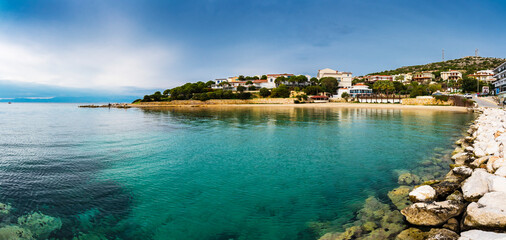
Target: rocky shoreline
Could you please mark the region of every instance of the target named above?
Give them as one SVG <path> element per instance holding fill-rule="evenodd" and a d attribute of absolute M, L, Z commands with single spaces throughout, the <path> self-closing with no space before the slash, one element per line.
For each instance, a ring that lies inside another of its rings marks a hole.
<path fill-rule="evenodd" d="M 395 208 L 380 202 L 374 196 L 367 199 L 363 209 L 358 212 L 356 221 L 345 227 L 345 232 L 329 232 L 322 236 L 319 240 L 370 239 L 395 239 L 402 240 L 443 239 L 478 240 L 506 239 L 506 161 L 504 157 L 506 140 L 506 111 L 499 109 L 479 109 L 473 110 L 481 115 L 470 126 L 466 136 L 456 142 L 457 147 L 451 155 L 450 171 L 445 176 L 437 176 L 443 166 L 447 168 L 449 162 L 434 157 L 425 167 L 409 172 L 401 173 L 398 180 L 401 186 L 389 192 L 388 196 Z M 429 179 L 430 175 L 430 171 L 434 172 L 433 178 Z"/>

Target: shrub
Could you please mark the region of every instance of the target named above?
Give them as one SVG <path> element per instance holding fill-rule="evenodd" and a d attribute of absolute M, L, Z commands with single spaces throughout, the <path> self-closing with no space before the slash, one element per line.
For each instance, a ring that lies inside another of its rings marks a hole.
<path fill-rule="evenodd" d="M 260 96 L 264 97 L 264 98 L 269 96 L 271 95 L 271 91 L 270 91 L 266 88 L 261 88 L 260 91 Z"/>

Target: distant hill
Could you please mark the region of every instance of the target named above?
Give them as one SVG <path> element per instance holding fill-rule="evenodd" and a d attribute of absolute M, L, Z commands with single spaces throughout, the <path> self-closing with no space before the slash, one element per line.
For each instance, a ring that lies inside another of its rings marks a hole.
<path fill-rule="evenodd" d="M 504 62 L 506 62 L 506 59 L 501 58 L 481 57 L 468 56 L 463 58 L 450 60 L 439 62 L 431 63 L 423 65 L 406 66 L 392 70 L 388 70 L 380 72 L 372 73 L 367 75 L 392 75 L 404 73 L 411 73 L 423 71 L 447 71 L 451 69 L 454 70 L 465 70 L 467 74 L 471 74 L 477 71 L 482 70 L 493 69 L 495 68 Z"/>

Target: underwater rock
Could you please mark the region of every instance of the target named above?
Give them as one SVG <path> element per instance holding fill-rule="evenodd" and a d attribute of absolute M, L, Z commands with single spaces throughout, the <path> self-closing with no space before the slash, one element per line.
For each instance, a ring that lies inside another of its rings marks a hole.
<path fill-rule="evenodd" d="M 402 210 L 401 213 L 405 216 L 407 221 L 414 225 L 429 226 L 436 226 L 441 225 L 451 218 L 460 215 L 464 209 L 464 204 L 456 201 L 447 200 L 442 202 L 420 203 L 414 203 L 409 207 Z"/>
<path fill-rule="evenodd" d="M 431 229 L 427 234 L 426 240 L 458 240 L 459 236 L 458 234 L 450 230 L 446 229 L 442 228 L 444 229 Z"/>
<path fill-rule="evenodd" d="M 336 232 L 330 232 L 323 235 L 323 236 L 318 239 L 320 240 L 335 240 L 339 239 L 339 238 L 342 233 Z M 80 238 L 79 240 L 81 240 Z M 84 240 L 83 238 L 82 240 Z"/>
<path fill-rule="evenodd" d="M 486 170 L 482 169 L 475 169 L 472 175 L 463 182 L 462 189 L 464 197 L 467 201 L 476 201 L 482 196 L 489 191 L 488 188 L 488 177 L 492 176 L 492 174 L 488 173 Z"/>
<path fill-rule="evenodd" d="M 411 191 L 411 187 L 407 186 L 401 186 L 393 190 L 388 192 L 388 196 L 391 201 L 396 207 L 397 209 L 401 210 L 410 205 L 411 203 L 409 200 L 408 196 L 410 191 Z"/>
<path fill-rule="evenodd" d="M 72 240 L 106 240 L 108 239 L 104 236 L 100 234 L 88 233 L 82 233 L 78 236 L 73 238 Z M 330 238 L 329 240 L 331 240 Z"/>
<path fill-rule="evenodd" d="M 61 219 L 42 214 L 42 213 L 35 212 L 31 214 L 25 215 L 18 218 L 18 224 L 23 227 L 29 229 L 35 237 L 44 239 L 47 238 L 52 231 L 60 229 L 62 225 Z"/>
<path fill-rule="evenodd" d="M 389 211 L 390 213 L 390 208 L 388 204 L 381 203 L 380 201 L 375 198 L 376 197 L 370 196 L 372 197 L 367 198 L 365 202 L 364 207 L 358 211 L 357 218 L 363 222 L 374 221 L 378 221 L 382 219 Z"/>
<path fill-rule="evenodd" d="M 416 175 L 409 173 L 402 173 L 398 178 L 398 183 L 402 185 L 402 184 L 411 185 L 417 184 L 420 182 L 420 178 Z"/>
<path fill-rule="evenodd" d="M 420 202 L 431 201 L 435 199 L 436 197 L 436 191 L 431 186 L 427 185 L 423 185 L 419 187 L 416 187 L 414 190 L 409 193 L 409 197 L 412 202 Z"/>
<path fill-rule="evenodd" d="M 471 203 L 467 208 L 466 215 L 464 221 L 464 225 L 471 227 L 482 227 L 487 228 L 502 229 L 506 228 L 506 192 L 491 192 L 486 194 L 476 202 Z"/>
<path fill-rule="evenodd" d="M 0 216 L 8 215 L 10 212 L 11 208 L 12 208 L 10 204 L 8 204 L 0 203 Z"/>
<path fill-rule="evenodd" d="M 498 233 L 485 231 L 479 230 L 468 230 L 470 231 L 461 232 L 461 236 L 458 240 L 502 240 L 506 239 L 506 233 Z"/>
<path fill-rule="evenodd" d="M 359 226 L 353 226 L 351 227 L 346 229 L 346 231 L 338 236 L 336 239 L 337 240 L 347 240 L 356 239 L 362 235 L 362 228 Z"/>
<path fill-rule="evenodd" d="M 362 225 L 362 229 L 365 231 L 370 232 L 377 228 L 378 227 L 376 223 L 372 222 L 367 222 Z"/>
<path fill-rule="evenodd" d="M 420 229 L 414 228 L 410 228 L 403 231 L 397 235 L 396 240 L 424 240 L 425 236 L 424 231 L 423 233 Z"/>
<path fill-rule="evenodd" d="M 27 229 L 22 228 L 18 226 L 7 226 L 0 228 L 0 239 L 5 240 L 30 240 L 34 239 L 31 232 Z"/>

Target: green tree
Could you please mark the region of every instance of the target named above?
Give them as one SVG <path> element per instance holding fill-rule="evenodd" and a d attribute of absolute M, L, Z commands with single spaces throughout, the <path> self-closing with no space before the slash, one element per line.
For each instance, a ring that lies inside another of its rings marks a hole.
<path fill-rule="evenodd" d="M 244 75 L 239 75 L 238 78 L 238 80 L 242 81 L 246 79 L 245 78 Z"/>
<path fill-rule="evenodd" d="M 238 86 L 237 89 L 237 91 L 241 92 L 241 93 L 245 91 L 246 89 L 246 87 L 242 86 Z"/>
<path fill-rule="evenodd" d="M 304 87 L 303 92 L 306 93 L 308 95 L 317 95 L 320 93 L 318 92 L 323 92 L 323 91 L 322 87 L 318 86 L 309 86 L 305 88 Z"/>
<path fill-rule="evenodd" d="M 380 92 L 384 92 L 387 94 L 390 92 L 395 90 L 395 87 L 392 81 L 386 80 L 379 80 L 381 81 L 376 81 L 373 85 L 373 89 L 378 91 Z"/>
<path fill-rule="evenodd" d="M 332 77 L 325 77 L 320 79 L 320 84 L 324 91 L 326 92 L 333 93 L 337 92 L 338 86 L 338 82 L 336 78 Z"/>
<path fill-rule="evenodd" d="M 166 97 L 169 95 L 170 91 L 170 89 L 167 89 L 163 91 L 163 95 Z"/>
<path fill-rule="evenodd" d="M 319 81 L 316 77 L 312 77 L 310 80 L 311 85 L 319 85 Z"/>
<path fill-rule="evenodd" d="M 249 79 L 246 83 L 246 85 L 253 85 L 253 82 L 250 80 Z"/>
<path fill-rule="evenodd" d="M 255 91 L 256 89 L 256 87 L 252 85 L 248 87 L 248 90 L 251 91 Z"/>
<path fill-rule="evenodd" d="M 271 96 L 271 97 L 276 98 L 288 98 L 290 96 L 290 92 L 286 85 L 281 84 L 279 87 L 272 89 Z"/>
<path fill-rule="evenodd" d="M 442 88 L 441 84 L 430 84 L 427 89 L 429 92 L 429 94 L 431 94 L 439 90 L 439 91 L 443 89 Z"/>
<path fill-rule="evenodd" d="M 269 89 L 265 88 L 261 88 L 259 93 L 260 95 L 261 96 L 265 98 L 271 95 L 271 93 Z"/>
<path fill-rule="evenodd" d="M 350 95 L 346 92 L 344 92 L 341 94 L 341 98 L 342 98 L 346 100 L 347 103 L 349 96 Z"/>
<path fill-rule="evenodd" d="M 286 81 L 285 77 L 284 76 L 280 76 L 276 78 L 274 82 L 275 82 L 276 86 L 278 86 L 282 84 L 282 83 Z"/>
<path fill-rule="evenodd" d="M 261 78 L 263 80 L 267 80 L 268 76 L 267 78 L 267 75 L 262 75 Z"/>

